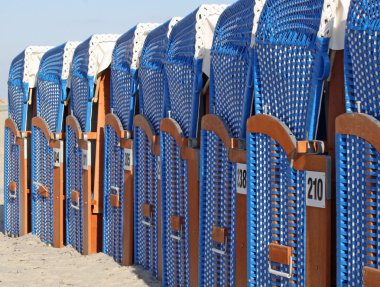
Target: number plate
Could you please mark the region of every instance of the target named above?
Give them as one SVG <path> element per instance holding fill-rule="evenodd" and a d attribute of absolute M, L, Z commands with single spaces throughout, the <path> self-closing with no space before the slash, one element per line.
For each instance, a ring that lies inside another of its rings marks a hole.
<path fill-rule="evenodd" d="M 88 170 L 88 166 L 90 165 L 90 160 L 88 150 L 82 150 L 82 167 L 84 170 Z"/>
<path fill-rule="evenodd" d="M 133 170 L 132 169 L 133 161 L 133 156 L 132 149 L 129 149 L 125 148 L 124 151 L 124 170 L 129 171 Z"/>
<path fill-rule="evenodd" d="M 326 173 L 321 172 L 307 171 L 306 172 L 306 205 L 309 206 L 320 208 L 325 208 L 326 192 L 327 185 L 326 184 Z"/>
<path fill-rule="evenodd" d="M 61 148 L 54 148 L 53 150 L 53 154 L 54 166 L 56 167 L 60 167 L 61 163 L 63 163 L 63 158 L 62 145 L 61 143 Z"/>
<path fill-rule="evenodd" d="M 247 193 L 247 166 L 248 165 L 244 164 L 237 163 L 237 167 L 236 184 L 237 193 L 246 195 Z"/>

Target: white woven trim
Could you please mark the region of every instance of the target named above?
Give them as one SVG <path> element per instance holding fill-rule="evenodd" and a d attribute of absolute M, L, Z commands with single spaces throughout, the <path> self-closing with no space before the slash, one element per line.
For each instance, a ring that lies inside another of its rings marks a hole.
<path fill-rule="evenodd" d="M 332 35 L 333 30 L 334 22 L 338 0 L 325 0 L 324 3 L 322 12 L 320 25 L 318 33 L 318 37 L 325 38 L 330 38 Z"/>
<path fill-rule="evenodd" d="M 34 88 L 36 83 L 36 77 L 39 67 L 41 59 L 44 53 L 54 47 L 48 46 L 30 46 L 25 49 L 24 56 L 24 66 L 23 81 L 24 83 L 28 83 L 29 87 L 30 88 Z"/>
<path fill-rule="evenodd" d="M 141 51 L 143 47 L 146 38 L 150 31 L 151 31 L 159 25 L 160 24 L 154 23 L 141 23 L 139 24 L 138 24 L 135 30 L 134 38 L 133 51 L 132 61 L 131 65 L 131 69 L 133 69 L 137 70 L 139 66 Z"/>
<path fill-rule="evenodd" d="M 61 79 L 63 80 L 67 80 L 69 76 L 73 57 L 76 47 L 81 43 L 79 42 L 70 41 L 65 44 L 63 57 L 63 61 Z"/>
<path fill-rule="evenodd" d="M 260 18 L 262 11 L 266 2 L 266 0 L 255 0 L 254 10 L 253 25 L 251 41 L 251 47 L 253 47 L 255 42 L 255 39 L 257 31 Z"/>
<path fill-rule="evenodd" d="M 211 48 L 213 40 L 214 31 L 219 17 L 228 5 L 201 5 L 198 10 L 196 16 L 196 30 L 195 53 L 195 58 L 200 59 L 204 57 Z"/>
<path fill-rule="evenodd" d="M 110 65 L 112 58 L 112 53 L 116 42 L 120 35 L 116 34 L 96 34 L 91 37 L 89 51 L 89 59 L 88 76 L 92 76 L 96 77 L 98 73 L 99 73 L 106 69 Z"/>
<path fill-rule="evenodd" d="M 184 18 L 178 17 L 173 17 L 169 23 L 168 28 L 167 37 L 169 38 L 170 35 L 172 30 L 174 27 L 179 21 L 183 19 Z"/>

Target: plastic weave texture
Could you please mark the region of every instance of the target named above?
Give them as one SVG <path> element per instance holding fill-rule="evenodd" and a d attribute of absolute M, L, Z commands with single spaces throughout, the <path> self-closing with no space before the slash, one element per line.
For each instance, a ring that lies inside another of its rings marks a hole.
<path fill-rule="evenodd" d="M 166 59 L 165 70 L 167 76 L 168 86 L 165 101 L 166 106 L 165 111 L 170 112 L 170 117 L 176 121 L 180 126 L 185 137 L 190 137 L 195 138 L 196 134 L 198 115 L 198 98 L 203 85 L 202 70 L 202 60 L 195 58 L 196 24 L 196 20 L 197 10 L 184 18 L 174 26 L 170 34 Z"/>
<path fill-rule="evenodd" d="M 379 190 L 380 182 L 380 154 L 373 146 L 364 139 L 351 135 L 336 134 L 337 146 L 337 286 L 363 286 L 363 266 L 380 269 L 380 194 Z M 380 71 L 379 58 L 380 3 L 372 1 L 355 1 L 351 1 L 347 22 L 345 41 L 345 77 L 346 109 L 347 113 L 359 112 L 359 111 L 380 120 L 380 102 L 378 96 L 379 85 L 377 76 Z"/>
<path fill-rule="evenodd" d="M 289 1 L 267 0 L 260 16 L 255 42 L 254 53 L 255 114 L 266 113 L 275 117 L 288 127 L 297 140 L 308 139 L 315 139 L 319 114 L 323 82 L 328 77 L 329 71 L 328 45 L 329 39 L 317 37 L 320 25 L 323 1 Z M 306 286 L 306 219 L 305 172 L 294 170 L 280 144 L 264 134 L 247 134 L 248 202 L 248 275 L 250 286 Z M 270 274 L 268 270 L 268 264 L 282 272 L 289 273 L 289 266 L 269 262 L 268 252 L 270 242 L 292 247 L 293 274 L 290 279 Z"/>
<path fill-rule="evenodd" d="M 20 150 L 18 145 L 16 145 L 16 135 L 9 129 L 5 127 L 4 158 L 4 226 L 5 232 L 13 236 L 18 236 L 19 234 L 20 221 L 19 214 L 20 174 Z M 19 131 L 21 131 L 24 121 L 23 116 L 23 112 L 28 93 L 28 87 L 22 83 L 24 68 L 24 51 L 17 56 L 15 57 L 10 66 L 8 82 L 8 117 L 14 121 Z M 9 185 L 11 182 L 15 182 L 17 187 L 16 192 L 11 194 L 9 189 Z"/>
<path fill-rule="evenodd" d="M 122 148 L 120 148 L 120 141 L 114 129 L 111 126 L 105 125 L 105 139 L 104 192 L 103 239 L 103 252 L 113 257 L 118 262 L 122 262 L 123 258 L 123 232 L 124 192 L 124 153 Z M 111 107 L 114 113 L 120 121 L 123 129 L 131 132 L 135 105 L 135 96 L 137 89 L 137 71 L 130 68 L 133 54 L 134 38 L 136 27 L 134 27 L 118 39 L 114 48 L 111 66 Z M 120 207 L 111 206 L 110 196 L 113 194 L 119 196 Z"/>
<path fill-rule="evenodd" d="M 9 234 L 13 236 L 18 236 L 20 228 L 19 208 L 20 180 L 20 151 L 19 146 L 15 144 L 16 138 L 11 129 L 5 127 L 5 132 L 4 139 L 5 137 L 4 150 L 4 229 L 5 233 Z M 16 193 L 11 193 L 9 186 L 10 182 L 15 182 L 17 184 Z"/>
<path fill-rule="evenodd" d="M 78 252 L 83 253 L 84 240 L 83 236 L 84 218 L 83 188 L 82 167 L 82 162 L 83 152 L 79 146 L 78 139 L 72 127 L 66 126 L 66 219 L 66 242 L 74 247 Z M 71 77 L 70 91 L 71 95 L 70 101 L 72 114 L 79 125 L 79 129 L 83 132 L 89 132 L 91 128 L 92 98 L 94 94 L 94 77 L 87 75 L 89 67 L 89 49 L 91 38 L 78 45 L 74 53 L 70 75 Z M 79 206 L 75 207 L 76 203 L 71 201 L 71 192 L 79 192 Z"/>
<path fill-rule="evenodd" d="M 200 215 L 199 286 L 235 286 L 235 267 L 236 201 L 236 164 L 229 161 L 227 149 L 216 133 L 202 130 L 201 135 L 201 182 Z M 231 137 L 241 137 L 245 126 L 245 120 L 249 114 L 251 105 L 252 95 L 246 92 L 248 83 L 247 81 L 250 69 L 250 52 L 251 34 L 253 22 L 253 1 L 241 0 L 230 6 L 222 13 L 216 26 L 211 53 L 210 98 L 210 112 L 217 115 L 222 119 L 228 130 Z M 212 235 L 213 226 L 228 229 L 227 241 L 224 245 L 213 240 Z M 247 103 L 248 114 L 243 110 L 243 103 Z"/>
<path fill-rule="evenodd" d="M 142 129 L 135 127 L 134 132 L 134 170 L 135 174 L 134 187 L 134 254 L 135 262 L 152 272 L 155 277 L 158 277 L 158 195 L 159 182 L 158 173 L 160 172 L 159 159 L 151 151 L 151 145 L 147 136 Z M 150 123 L 153 130 L 158 135 L 160 128 L 160 122 L 164 115 L 164 95 L 166 87 L 166 79 L 164 71 L 164 63 L 168 40 L 167 36 L 169 25 L 169 21 L 149 33 L 145 41 L 141 57 L 139 72 L 140 113 L 147 118 Z M 151 217 L 145 218 L 142 213 L 142 208 L 143 204 L 148 204 L 153 207 Z"/>
<path fill-rule="evenodd" d="M 84 213 L 83 192 L 82 163 L 83 152 L 79 146 L 78 139 L 75 132 L 71 126 L 67 126 L 66 143 L 66 216 L 66 243 L 73 246 L 78 252 L 83 253 L 83 248 L 84 244 L 83 240 Z M 79 208 L 74 208 L 72 207 L 77 204 L 71 201 L 71 191 L 79 192 Z"/>
<path fill-rule="evenodd" d="M 92 98 L 94 94 L 94 76 L 87 76 L 89 60 L 89 47 L 91 38 L 90 38 L 79 45 L 78 45 L 75 51 L 72 63 L 71 72 L 70 71 L 71 79 L 71 98 L 70 102 L 73 115 L 77 118 L 78 121 L 83 132 L 89 132 L 91 127 L 90 118 L 92 110 Z"/>
<path fill-rule="evenodd" d="M 163 286 L 189 286 L 190 277 L 189 270 L 189 235 L 188 202 L 188 173 L 187 162 L 180 157 L 180 148 L 170 134 L 161 132 L 162 182 L 162 187 L 163 261 Z M 203 85 L 202 72 L 202 60 L 195 59 L 195 51 L 197 14 L 197 10 L 175 24 L 170 34 L 165 66 L 165 70 L 168 82 L 165 98 L 165 111 L 170 112 L 170 117 L 178 123 L 182 131 L 184 137 L 196 137 L 196 132 L 198 116 L 198 106 L 193 104 L 198 101 L 199 95 Z M 171 229 L 171 220 L 173 216 L 179 216 L 183 221 L 181 225 L 182 232 Z"/>
<path fill-rule="evenodd" d="M 45 136 L 41 129 L 37 127 L 32 127 L 32 233 L 38 235 L 43 242 L 49 244 L 53 244 L 53 193 L 54 189 L 53 180 L 54 158 L 54 151 L 49 145 L 49 141 Z M 61 80 L 65 47 L 65 43 L 45 53 L 41 60 L 39 71 L 37 77 L 37 96 L 36 100 L 37 112 L 37 116 L 43 119 L 46 123 L 51 133 L 60 132 L 63 114 L 63 101 L 66 97 L 66 80 Z M 42 186 L 48 189 L 48 197 L 44 197 L 39 194 L 38 189 Z"/>
<path fill-rule="evenodd" d="M 153 276 L 158 277 L 158 203 L 158 191 L 159 185 L 158 173 L 160 169 L 159 165 L 159 161 L 157 157 L 151 153 L 151 145 L 148 138 L 142 129 L 135 127 L 135 139 L 134 143 L 135 161 L 135 186 L 134 190 L 135 194 L 134 198 L 135 210 L 135 224 L 134 228 L 135 244 L 134 248 L 135 262 L 153 273 Z M 142 208 L 145 203 L 152 207 L 152 214 L 148 217 L 144 216 L 142 212 Z"/>
<path fill-rule="evenodd" d="M 53 194 L 54 189 L 53 180 L 54 158 L 53 148 L 49 147 L 49 142 L 46 138 L 42 130 L 33 126 L 32 129 L 32 233 L 36 235 L 44 242 L 48 244 L 53 244 L 53 221 L 54 217 Z M 38 190 L 40 186 L 48 187 L 48 197 L 44 197 L 39 194 Z"/>
<path fill-rule="evenodd" d="M 104 169 L 105 177 L 104 192 L 103 239 L 104 237 L 103 246 L 103 252 L 113 257 L 115 261 L 122 262 L 123 258 L 123 214 L 125 206 L 124 205 L 124 155 L 123 148 L 120 148 L 120 141 L 114 129 L 111 126 L 105 125 L 105 164 Z M 120 204 L 120 207 L 111 206 L 110 199 L 111 194 L 118 195 Z"/>
<path fill-rule="evenodd" d="M 24 63 L 24 52 L 22 52 L 12 61 L 9 72 L 8 85 L 8 115 L 16 124 L 19 130 L 22 130 L 22 125 L 25 120 L 23 118 L 23 109 L 28 99 L 28 85 L 23 83 Z"/>
<path fill-rule="evenodd" d="M 131 131 L 132 127 L 133 112 L 135 107 L 134 104 L 134 100 L 137 89 L 138 80 L 137 75 L 137 71 L 131 68 L 134 42 L 134 38 L 136 27 L 134 27 L 118 39 L 114 48 L 111 66 L 111 107 L 114 113 L 120 120 L 124 129 L 130 131 Z"/>

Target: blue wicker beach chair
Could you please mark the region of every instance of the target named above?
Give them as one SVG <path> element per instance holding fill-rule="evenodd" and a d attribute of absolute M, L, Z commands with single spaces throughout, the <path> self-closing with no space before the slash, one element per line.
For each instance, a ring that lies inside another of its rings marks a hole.
<path fill-rule="evenodd" d="M 165 117 L 161 122 L 160 129 L 162 173 L 162 238 L 163 260 L 163 286 L 198 286 L 199 220 L 199 172 L 198 168 L 199 146 L 199 123 L 202 115 L 206 96 L 203 90 L 208 91 L 207 80 L 209 73 L 209 57 L 215 26 L 221 13 L 225 9 L 226 5 L 202 5 L 179 22 L 173 29 L 170 35 L 165 65 L 168 89 L 166 90 L 164 103 Z"/>
<path fill-rule="evenodd" d="M 348 15 L 345 39 L 345 79 L 346 113 L 337 118 L 336 125 L 337 171 L 337 286 L 379 286 L 380 282 L 380 160 L 380 121 L 379 78 L 380 66 L 379 62 L 380 16 L 380 3 L 373 1 L 360 1 L 352 0 Z"/>
<path fill-rule="evenodd" d="M 139 108 L 140 114 L 136 115 L 134 119 L 134 188 L 134 259 L 135 263 L 141 265 L 146 269 L 152 272 L 156 278 L 161 278 L 162 271 L 161 237 L 161 218 L 159 166 L 159 130 L 160 122 L 164 115 L 164 106 L 163 102 L 166 85 L 166 78 L 164 72 L 164 63 L 169 35 L 174 25 L 179 21 L 178 17 L 173 19 L 158 27 L 149 33 L 145 41 L 141 57 L 139 72 Z"/>
<path fill-rule="evenodd" d="M 67 85 L 73 54 L 78 42 L 68 42 L 46 52 L 42 58 L 37 76 L 36 108 L 37 116 L 32 119 L 32 233 L 37 235 L 44 242 L 55 247 L 62 247 L 64 244 L 64 164 L 63 160 L 64 154 L 64 122 L 67 111 L 66 107 L 67 95 Z"/>
<path fill-rule="evenodd" d="M 138 92 L 138 71 L 141 52 L 146 36 L 157 24 L 138 24 L 119 38 L 114 48 L 111 66 L 111 92 L 110 105 L 111 113 L 106 116 L 105 123 L 104 193 L 103 228 L 103 252 L 111 256 L 118 262 L 128 265 L 133 264 L 133 179 L 132 156 L 132 134 L 133 118 L 136 108 L 136 96 Z"/>
<path fill-rule="evenodd" d="M 210 114 L 203 117 L 201 128 L 201 178 L 200 217 L 199 286 L 247 286 L 246 260 L 246 188 L 237 185 L 237 172 L 245 163 L 246 153 L 244 149 L 245 122 L 249 115 L 252 104 L 252 93 L 248 81 L 250 73 L 250 50 L 253 16 L 254 0 L 241 0 L 227 8 L 220 17 L 216 27 L 211 52 L 210 99 L 209 104 Z"/>
<path fill-rule="evenodd" d="M 29 183 L 30 179 L 30 170 L 28 160 L 28 154 L 30 146 L 30 124 L 35 105 L 34 101 L 36 76 L 41 58 L 50 47 L 30 46 L 16 57 L 12 62 L 9 73 L 8 86 L 8 117 L 5 122 L 4 164 L 4 227 L 5 233 L 11 236 L 21 236 L 30 232 L 30 187 Z"/>
<path fill-rule="evenodd" d="M 309 183 L 307 179 L 315 180 L 324 196 L 323 204 L 326 204 L 326 187 L 321 177 L 328 178 L 329 158 L 319 154 L 323 152 L 323 142 L 316 141 L 323 82 L 329 76 L 330 66 L 328 51 L 329 38 L 334 8 L 332 1 L 297 1 L 267 0 L 263 6 L 255 10 L 254 43 L 253 52 L 255 96 L 255 115 L 247 121 L 248 203 L 248 270 L 249 286 L 306 286 L 306 268 L 308 268 L 308 278 L 314 278 L 307 284 L 322 284 L 320 286 L 330 286 L 322 280 L 327 277 L 322 272 L 327 269 L 314 267 L 319 264 L 326 266 L 328 261 L 316 264 L 323 252 L 328 252 L 327 247 L 314 257 L 307 258 L 308 254 L 307 246 L 319 248 L 318 237 L 308 235 L 308 231 L 318 227 L 306 225 L 306 213 L 312 219 L 312 215 L 307 207 L 306 187 Z"/>
<path fill-rule="evenodd" d="M 104 140 L 104 134 L 103 129 L 105 121 L 105 116 L 109 111 L 110 75 L 109 66 L 111 62 L 113 49 L 119 35 L 94 35 L 79 45 L 75 50 L 70 75 L 70 101 L 71 113 L 66 120 L 66 221 L 66 241 L 82 254 L 90 254 L 101 250 L 101 216 L 103 204 L 103 169 L 104 160 L 103 156 Z"/>

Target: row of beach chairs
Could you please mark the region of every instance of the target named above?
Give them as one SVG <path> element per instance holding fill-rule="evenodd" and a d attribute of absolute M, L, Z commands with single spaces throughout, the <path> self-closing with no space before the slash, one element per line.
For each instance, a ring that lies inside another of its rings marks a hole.
<path fill-rule="evenodd" d="M 329 49 L 337 7 L 343 3 L 336 0 L 240 0 L 231 5 L 203 5 L 184 18 L 173 18 L 162 24 L 140 23 L 122 35 L 97 34 L 82 42 L 68 42 L 57 47 L 30 46 L 14 59 L 10 68 L 8 85 L 9 117 L 5 123 L 5 232 L 10 236 L 21 236 L 31 231 L 44 242 L 55 247 L 70 245 L 84 255 L 102 251 L 124 265 L 140 264 L 166 286 L 330 286 L 380 286 L 380 128 L 379 117 L 380 1 L 351 0 L 345 30 L 345 52 Z"/>

